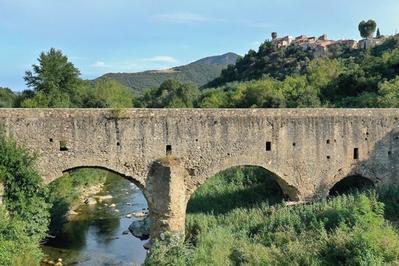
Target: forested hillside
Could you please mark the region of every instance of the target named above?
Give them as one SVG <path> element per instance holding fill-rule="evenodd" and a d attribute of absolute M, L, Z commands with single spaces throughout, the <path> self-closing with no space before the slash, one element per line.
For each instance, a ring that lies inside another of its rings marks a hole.
<path fill-rule="evenodd" d="M 204 58 L 189 64 L 164 70 L 156 70 L 134 73 L 109 73 L 97 78 L 94 82 L 104 78 L 109 78 L 117 81 L 123 85 L 129 87 L 133 93 L 138 94 L 146 89 L 159 87 L 165 80 L 174 80 L 186 83 L 192 83 L 198 86 L 202 86 L 206 84 L 219 76 L 220 76 L 222 70 L 226 68 L 229 64 L 234 64 L 239 56 L 233 53 L 229 53 L 218 56 L 215 56 Z"/>

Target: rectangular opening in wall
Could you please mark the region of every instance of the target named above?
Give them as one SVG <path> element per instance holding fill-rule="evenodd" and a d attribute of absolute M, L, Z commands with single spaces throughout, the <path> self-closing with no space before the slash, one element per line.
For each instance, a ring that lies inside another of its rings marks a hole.
<path fill-rule="evenodd" d="M 269 142 L 266 142 L 266 151 L 271 151 L 271 142 L 267 141 Z"/>
<path fill-rule="evenodd" d="M 355 160 L 359 159 L 359 148 L 354 148 L 354 152 L 353 157 Z"/>
<path fill-rule="evenodd" d="M 63 141 L 60 141 L 60 151 L 67 151 L 68 150 L 67 143 L 64 139 Z"/>
<path fill-rule="evenodd" d="M 172 145 L 166 145 L 166 155 L 171 155 L 172 153 Z"/>

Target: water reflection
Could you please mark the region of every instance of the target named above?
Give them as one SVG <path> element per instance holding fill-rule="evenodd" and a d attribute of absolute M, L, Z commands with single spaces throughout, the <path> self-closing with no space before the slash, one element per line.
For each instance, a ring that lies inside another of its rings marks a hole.
<path fill-rule="evenodd" d="M 76 211 L 80 214 L 65 224 L 61 233 L 57 235 L 55 239 L 50 239 L 43 247 L 44 252 L 51 259 L 62 258 L 65 265 L 133 265 L 143 264 L 146 254 L 143 244 L 147 241 L 142 241 L 129 234 L 124 235 L 123 232 L 127 230 L 134 218 L 126 218 L 126 214 L 147 208 L 147 203 L 144 196 L 138 188 L 126 180 L 116 175 L 109 175 L 103 191 L 97 195 L 107 195 L 111 194 L 113 198 L 94 205 L 83 205 Z M 112 208 L 111 204 L 116 204 Z"/>

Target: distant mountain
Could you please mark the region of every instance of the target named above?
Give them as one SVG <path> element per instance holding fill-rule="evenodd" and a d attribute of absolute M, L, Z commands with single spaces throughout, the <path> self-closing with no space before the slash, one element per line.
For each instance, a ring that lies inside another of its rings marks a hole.
<path fill-rule="evenodd" d="M 188 65 L 200 65 L 198 64 L 207 65 L 234 65 L 239 57 L 240 56 L 234 53 L 227 53 L 222 55 L 216 56 L 212 56 L 201 59 L 194 62 Z"/>
<path fill-rule="evenodd" d="M 111 78 L 130 88 L 134 93 L 138 94 L 148 88 L 155 88 L 160 86 L 165 81 L 169 79 L 177 80 L 183 82 L 192 82 L 198 86 L 202 86 L 220 76 L 222 70 L 226 68 L 229 64 L 234 64 L 239 56 L 233 53 L 227 53 L 223 55 L 207 57 L 186 65 L 163 70 L 154 70 L 135 73 L 108 73 L 92 81 L 94 81 L 104 78 Z"/>

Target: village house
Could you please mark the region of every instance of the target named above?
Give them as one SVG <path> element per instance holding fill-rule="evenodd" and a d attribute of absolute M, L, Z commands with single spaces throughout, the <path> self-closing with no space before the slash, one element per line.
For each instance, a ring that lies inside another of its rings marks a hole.
<path fill-rule="evenodd" d="M 327 35 L 325 33 L 319 37 L 309 37 L 305 35 L 301 35 L 295 38 L 289 35 L 282 38 L 278 38 L 277 32 L 272 32 L 272 42 L 276 44 L 278 48 L 285 47 L 291 45 L 295 45 L 299 46 L 305 50 L 310 49 L 314 50 L 314 56 L 321 56 L 326 54 L 330 46 L 337 45 L 341 45 L 350 48 L 350 49 L 365 48 L 371 47 L 380 44 L 379 38 L 372 41 L 363 40 L 358 43 L 357 41 L 349 39 L 334 41 L 336 40 L 329 40 Z"/>

